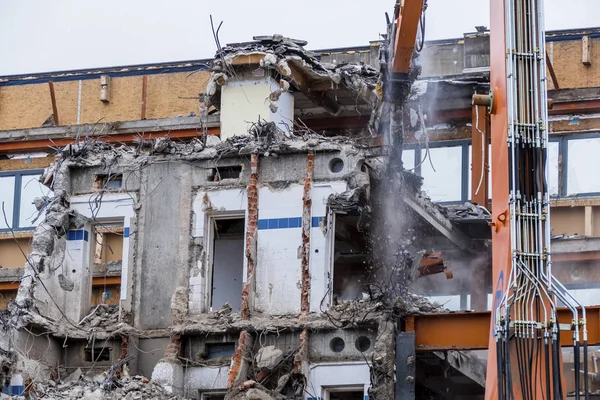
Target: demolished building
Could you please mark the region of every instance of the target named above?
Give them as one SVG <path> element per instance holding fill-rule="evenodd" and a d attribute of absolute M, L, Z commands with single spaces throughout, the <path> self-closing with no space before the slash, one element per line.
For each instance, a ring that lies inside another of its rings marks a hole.
<path fill-rule="evenodd" d="M 60 390 L 69 395 L 78 368 L 87 376 L 109 371 L 99 382 L 88 381 L 82 394 L 120 397 L 137 395 L 148 380 L 127 375 L 142 375 L 172 395 L 203 399 L 282 398 L 365 399 L 422 398 L 476 398 L 483 393 L 485 355 L 455 351 L 483 350 L 475 328 L 492 306 L 493 284 L 489 275 L 489 232 L 486 202 L 469 195 L 472 188 L 487 187 L 487 168 L 468 159 L 484 121 L 470 105 L 470 96 L 487 87 L 485 31 L 457 41 L 427 43 L 421 56 L 422 76 L 411 92 L 396 95 L 408 101 L 398 121 L 383 104 L 379 75 L 381 42 L 357 49 L 308 52 L 304 42 L 277 35 L 222 47 L 213 60 L 0 79 L 0 149 L 5 155 L 0 180 L 4 192 L 0 274 L 6 310 L 2 315 L 2 373 L 10 393 L 55 391 L 48 382 L 65 382 Z M 565 243 L 563 263 L 581 256 L 577 271 L 593 274 L 596 249 L 593 225 L 595 199 L 566 196 L 556 202 L 583 209 L 585 236 Z M 555 125 L 594 128 L 593 89 L 582 88 L 591 99 L 575 98 L 585 114 Z M 25 117 L 20 110 L 33 98 L 47 96 L 48 104 Z M 554 94 L 556 110 L 571 110 L 565 91 Z M 559 217 L 557 229 L 572 238 L 571 226 Z M 474 328 L 469 336 L 455 326 L 459 322 Z M 481 312 L 448 314 L 446 309 Z"/>

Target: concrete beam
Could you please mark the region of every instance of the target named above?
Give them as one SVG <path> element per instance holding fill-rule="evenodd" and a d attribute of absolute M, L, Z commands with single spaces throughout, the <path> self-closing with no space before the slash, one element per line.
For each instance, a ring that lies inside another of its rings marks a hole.
<path fill-rule="evenodd" d="M 0 269 L 0 282 L 9 282 L 20 281 L 21 278 L 24 272 L 24 268 L 4 268 Z"/>
<path fill-rule="evenodd" d="M 470 379 L 481 387 L 485 387 L 485 383 L 486 379 L 485 375 L 487 366 L 485 361 L 479 358 L 475 355 L 476 354 L 456 351 L 448 351 L 446 352 L 434 352 L 435 355 L 441 359 L 446 361 L 449 365 Z"/>
<path fill-rule="evenodd" d="M 576 253 L 587 252 L 600 251 L 600 238 L 583 238 L 581 239 L 573 239 L 553 240 L 551 244 L 551 250 L 553 254 L 568 253 Z"/>
<path fill-rule="evenodd" d="M 472 247 L 470 239 L 456 228 L 452 224 L 449 219 L 444 216 L 435 208 L 434 204 L 424 198 L 413 196 L 409 194 L 404 194 L 404 202 L 414 211 L 432 226 L 441 233 L 462 250 L 470 250 Z"/>
<path fill-rule="evenodd" d="M 99 265 L 93 265 L 93 278 L 112 277 L 121 276 L 121 261 L 116 261 L 105 264 Z M 20 281 L 22 277 L 24 272 L 24 268 L 2 268 L 0 271 L 0 283 L 12 282 L 16 282 Z"/>

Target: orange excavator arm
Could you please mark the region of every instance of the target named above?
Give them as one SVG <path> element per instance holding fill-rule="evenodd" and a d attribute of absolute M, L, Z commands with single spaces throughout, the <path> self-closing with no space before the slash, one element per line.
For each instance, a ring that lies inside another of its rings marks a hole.
<path fill-rule="evenodd" d="M 393 58 L 391 65 L 391 70 L 392 74 L 408 74 L 410 70 L 411 61 L 419 29 L 419 25 L 422 20 L 423 11 L 426 4 L 426 0 L 401 0 L 396 4 L 395 13 L 395 28 Z"/>

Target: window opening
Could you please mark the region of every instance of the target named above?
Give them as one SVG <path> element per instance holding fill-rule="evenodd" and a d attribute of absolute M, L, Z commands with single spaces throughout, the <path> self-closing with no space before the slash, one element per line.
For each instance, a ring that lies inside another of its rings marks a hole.
<path fill-rule="evenodd" d="M 217 310 L 228 302 L 234 312 L 241 310 L 241 296 L 243 281 L 244 239 L 244 234 L 245 222 L 244 218 L 228 218 L 216 219 L 212 219 L 212 272 L 210 304 L 211 310 Z"/>
<path fill-rule="evenodd" d="M 6 310 L 10 302 L 14 301 L 17 295 L 18 289 L 13 289 L 15 290 L 4 290 L 0 291 L 0 310 Z"/>
<path fill-rule="evenodd" d="M 339 337 L 335 337 L 330 341 L 329 346 L 331 351 L 337 353 L 341 352 L 343 351 L 345 347 L 345 343 L 343 339 Z"/>
<path fill-rule="evenodd" d="M 42 207 L 44 203 L 53 193 L 39 181 L 42 171 L 36 170 L 28 170 L 26 171 L 14 171 L 0 172 L 0 230 L 8 231 L 11 229 L 17 230 L 30 229 L 38 225 L 43 219 L 43 207 L 41 212 L 37 210 L 34 200 L 36 197 L 43 200 L 37 204 Z"/>
<path fill-rule="evenodd" d="M 202 393 L 201 391 L 200 395 L 200 399 L 203 400 L 224 400 L 225 398 L 225 392 L 208 392 Z"/>
<path fill-rule="evenodd" d="M 326 390 L 326 395 L 325 400 L 364 400 L 364 390 L 361 388 L 332 388 Z"/>
<path fill-rule="evenodd" d="M 359 219 L 358 215 L 335 213 L 335 234 L 333 268 L 333 295 L 334 301 L 343 301 L 354 300 L 362 297 L 362 293 L 367 282 L 367 246 L 364 234 L 358 231 L 357 226 Z"/>
<path fill-rule="evenodd" d="M 91 304 L 94 307 L 100 304 L 111 306 L 119 306 L 120 302 L 121 280 L 123 245 L 123 235 L 124 229 L 122 224 L 99 223 L 94 226 L 93 233 L 93 278 Z"/>
<path fill-rule="evenodd" d="M 208 180 L 217 182 L 226 179 L 237 179 L 241 176 L 242 168 L 241 164 L 236 166 L 228 166 L 216 167 L 211 169 L 211 173 Z"/>
<path fill-rule="evenodd" d="M 101 174 L 95 176 L 95 181 L 94 185 L 96 190 L 112 190 L 118 189 L 122 188 L 123 178 L 122 174 Z"/>
<path fill-rule="evenodd" d="M 85 348 L 84 352 L 85 354 L 85 362 L 97 362 L 110 361 L 111 359 L 110 354 L 111 348 L 106 346 L 104 347 L 93 347 Z"/>
<path fill-rule="evenodd" d="M 223 343 L 206 343 L 206 355 L 205 359 L 209 360 L 219 358 L 225 358 L 233 356 L 235 349 L 235 342 L 227 342 Z"/>

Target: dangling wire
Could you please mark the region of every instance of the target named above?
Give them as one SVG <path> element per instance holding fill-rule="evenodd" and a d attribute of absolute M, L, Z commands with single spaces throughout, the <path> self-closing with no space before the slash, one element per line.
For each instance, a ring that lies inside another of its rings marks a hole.
<path fill-rule="evenodd" d="M 419 23 L 420 29 L 420 37 L 417 42 L 416 52 L 421 52 L 424 46 L 425 36 L 425 34 L 426 18 L 425 18 L 427 6 L 427 1 L 424 1 L 423 8 Z"/>

